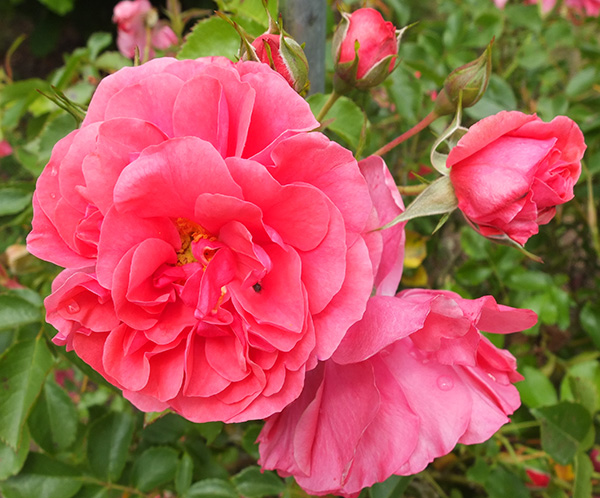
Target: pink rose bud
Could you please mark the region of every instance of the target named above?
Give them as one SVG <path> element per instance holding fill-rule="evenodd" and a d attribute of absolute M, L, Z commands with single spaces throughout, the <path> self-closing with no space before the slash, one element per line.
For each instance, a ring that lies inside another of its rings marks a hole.
<path fill-rule="evenodd" d="M 142 58 L 148 49 L 148 57 L 153 58 L 155 54 L 154 49 L 164 50 L 178 42 L 177 37 L 170 27 L 166 25 L 163 21 L 159 21 L 157 11 L 152 6 L 148 0 L 124 0 L 116 4 L 113 13 L 113 22 L 117 24 L 118 35 L 117 40 L 117 46 L 122 55 L 129 58 L 134 58 L 136 46 Z M 149 33 L 150 47 L 146 47 L 148 39 L 148 29 Z"/>
<path fill-rule="evenodd" d="M 255 51 L 257 58 L 262 62 L 267 64 L 284 77 L 291 87 L 301 94 L 307 91 L 310 85 L 308 77 L 308 62 L 302 48 L 296 41 L 291 38 L 275 34 L 266 33 L 255 39 L 251 44 Z"/>
<path fill-rule="evenodd" d="M 528 487 L 545 488 L 549 485 L 550 479 L 550 475 L 544 472 L 537 469 L 527 468 L 526 473 L 530 481 L 527 485 Z"/>
<path fill-rule="evenodd" d="M 10 144 L 5 140 L 0 140 L 0 158 L 8 156 L 12 154 L 13 150 Z"/>
<path fill-rule="evenodd" d="M 491 71 L 491 53 L 492 43 L 490 43 L 484 52 L 476 59 L 454 70 L 446 77 L 443 87 L 436 99 L 435 112 L 440 116 L 449 114 L 453 114 L 456 110 L 460 99 L 462 108 L 470 107 L 476 104 L 484 94 L 489 82 Z"/>
<path fill-rule="evenodd" d="M 451 168 L 449 176 L 455 190 L 459 208 L 480 234 L 493 239 L 510 239 L 521 245 L 538 232 L 538 226 L 549 222 L 555 214 L 555 207 L 573 198 L 573 188 L 581 172 L 581 160 L 586 147 L 581 129 L 570 119 L 561 115 L 548 123 L 544 122 L 535 115 L 528 115 L 515 111 L 504 111 L 486 118 L 473 125 L 448 155 L 447 167 Z"/>
<path fill-rule="evenodd" d="M 334 87 L 339 93 L 344 93 L 351 88 L 357 88 L 363 90 L 377 85 L 382 82 L 393 69 L 397 56 L 402 30 L 398 31 L 391 22 L 386 22 L 378 11 L 370 8 L 362 8 L 351 14 L 343 14 L 343 18 L 335 32 L 332 49 L 335 67 Z"/>
<path fill-rule="evenodd" d="M 598 447 L 594 447 L 591 451 L 589 455 L 595 472 L 600 472 L 600 450 Z"/>

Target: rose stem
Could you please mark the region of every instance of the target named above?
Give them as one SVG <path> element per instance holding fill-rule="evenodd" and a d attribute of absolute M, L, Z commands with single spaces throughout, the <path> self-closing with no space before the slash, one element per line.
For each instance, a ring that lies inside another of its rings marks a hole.
<path fill-rule="evenodd" d="M 372 154 L 377 156 L 381 156 L 385 154 L 409 138 L 421 131 L 439 117 L 434 111 L 431 111 L 426 117 L 412 128 L 407 131 L 398 137 L 382 147 Z"/>
<path fill-rule="evenodd" d="M 339 98 L 341 95 L 334 90 L 330 95 L 328 99 L 320 111 L 316 119 L 321 123 L 331 108 Z"/>

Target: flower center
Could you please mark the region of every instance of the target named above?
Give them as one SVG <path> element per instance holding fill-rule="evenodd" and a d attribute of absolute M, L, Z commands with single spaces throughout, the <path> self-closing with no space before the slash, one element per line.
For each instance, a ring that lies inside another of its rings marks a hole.
<path fill-rule="evenodd" d="M 175 223 L 181 239 L 181 248 L 177 252 L 177 266 L 181 266 L 198 261 L 192 251 L 192 243 L 195 243 L 203 239 L 215 242 L 216 238 L 198 224 L 185 218 L 178 218 Z M 206 264 L 213 258 L 216 250 L 206 247 L 203 253 L 204 264 Z"/>

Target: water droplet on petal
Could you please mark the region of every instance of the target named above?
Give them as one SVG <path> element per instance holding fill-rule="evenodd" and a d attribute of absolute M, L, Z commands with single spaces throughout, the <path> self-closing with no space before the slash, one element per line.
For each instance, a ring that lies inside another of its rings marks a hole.
<path fill-rule="evenodd" d="M 50 172 L 51 176 L 56 176 L 58 173 L 58 171 L 56 167 L 52 167 Z"/>
<path fill-rule="evenodd" d="M 66 305 L 66 308 L 69 313 L 72 314 L 79 312 L 80 308 L 79 304 L 74 300 L 70 300 Z"/>
<path fill-rule="evenodd" d="M 443 391 L 447 391 L 451 390 L 454 386 L 454 382 L 452 378 L 448 376 L 440 376 L 437 380 L 437 385 L 439 389 Z"/>
<path fill-rule="evenodd" d="M 56 197 L 56 194 L 54 193 L 50 193 L 50 197 L 53 199 L 57 198 Z"/>

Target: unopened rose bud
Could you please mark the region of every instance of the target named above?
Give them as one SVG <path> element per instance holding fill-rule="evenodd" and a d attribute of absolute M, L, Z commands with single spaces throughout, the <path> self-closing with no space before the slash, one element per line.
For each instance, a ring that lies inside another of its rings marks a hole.
<path fill-rule="evenodd" d="M 294 90 L 301 94 L 305 93 L 308 89 L 310 85 L 308 74 L 308 61 L 301 46 L 296 41 L 291 38 L 276 34 L 267 34 L 260 35 L 251 44 L 258 59 L 262 62 L 268 64 L 273 69 L 282 75 Z"/>
<path fill-rule="evenodd" d="M 526 473 L 530 481 L 527 485 L 529 487 L 541 488 L 545 488 L 549 485 L 550 479 L 550 475 L 547 473 L 540 470 L 531 468 L 527 468 Z"/>
<path fill-rule="evenodd" d="M 403 30 L 398 31 L 391 22 L 386 22 L 378 11 L 370 8 L 362 8 L 351 14 L 343 14 L 343 18 L 337 28 L 334 36 L 332 48 L 335 68 L 334 87 L 338 93 L 345 93 L 352 88 L 364 90 L 377 85 L 383 81 L 393 69 L 399 47 L 400 40 Z"/>
<path fill-rule="evenodd" d="M 454 70 L 446 77 L 443 87 L 436 100 L 435 107 L 436 114 L 440 116 L 450 114 L 456 112 L 461 92 L 462 94 L 462 108 L 466 108 L 474 105 L 480 100 L 488 86 L 491 72 L 491 56 L 492 42 L 488 46 L 481 56 L 474 60 Z"/>

